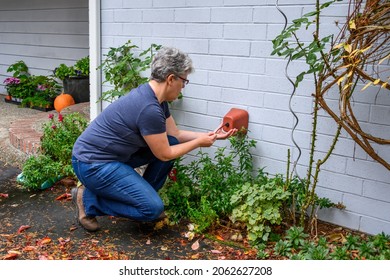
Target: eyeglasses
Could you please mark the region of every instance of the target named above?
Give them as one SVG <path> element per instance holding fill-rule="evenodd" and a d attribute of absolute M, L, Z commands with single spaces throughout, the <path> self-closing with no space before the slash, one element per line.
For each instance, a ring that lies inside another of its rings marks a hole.
<path fill-rule="evenodd" d="M 185 85 L 187 85 L 190 81 L 187 79 L 181 77 L 177 75 L 175 76 L 179 78 L 183 81 L 184 86 Z"/>

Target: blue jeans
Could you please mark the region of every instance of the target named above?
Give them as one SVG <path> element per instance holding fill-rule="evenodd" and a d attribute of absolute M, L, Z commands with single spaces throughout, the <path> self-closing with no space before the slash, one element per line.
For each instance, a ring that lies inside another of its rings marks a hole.
<path fill-rule="evenodd" d="M 168 175 L 174 164 L 173 160 L 164 162 L 156 158 L 152 153 L 149 148 L 140 148 L 131 158 L 128 162 L 103 162 L 89 163 L 81 162 L 72 156 L 72 166 L 80 182 L 85 186 L 85 190 L 83 194 L 83 199 L 86 215 L 93 217 L 106 215 L 124 217 L 140 221 L 152 221 L 158 218 L 164 209 L 163 203 L 157 192 L 164 184 Z M 140 176 L 133 168 L 148 164 L 143 176 Z M 168 136 L 169 144 L 174 145 L 179 143 L 175 137 Z"/>

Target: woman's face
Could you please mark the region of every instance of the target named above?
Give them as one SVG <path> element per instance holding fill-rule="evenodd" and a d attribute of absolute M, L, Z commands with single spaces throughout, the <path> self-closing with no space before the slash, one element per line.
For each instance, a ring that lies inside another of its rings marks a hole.
<path fill-rule="evenodd" d="M 172 101 L 176 100 L 179 96 L 182 90 L 189 81 L 187 79 L 187 74 L 181 76 L 177 76 L 177 75 L 172 74 L 168 77 L 168 81 L 170 85 L 169 89 L 170 89 L 169 93 L 167 95 L 167 101 Z"/>

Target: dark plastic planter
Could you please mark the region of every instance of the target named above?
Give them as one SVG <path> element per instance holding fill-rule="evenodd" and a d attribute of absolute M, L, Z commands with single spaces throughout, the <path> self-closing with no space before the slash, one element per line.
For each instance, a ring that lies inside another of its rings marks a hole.
<path fill-rule="evenodd" d="M 63 81 L 64 93 L 68 93 L 69 94 L 74 98 L 76 104 L 77 103 L 90 102 L 89 79 L 89 77 L 82 76 L 80 77 L 73 77 L 65 78 Z"/>

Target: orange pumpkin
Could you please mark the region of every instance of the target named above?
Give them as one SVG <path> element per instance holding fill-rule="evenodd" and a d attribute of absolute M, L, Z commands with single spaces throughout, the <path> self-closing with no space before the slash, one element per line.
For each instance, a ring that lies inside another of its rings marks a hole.
<path fill-rule="evenodd" d="M 69 94 L 65 93 L 62 93 L 56 97 L 54 101 L 54 107 L 57 112 L 60 113 L 62 109 L 75 104 L 75 101 L 73 97 Z"/>

